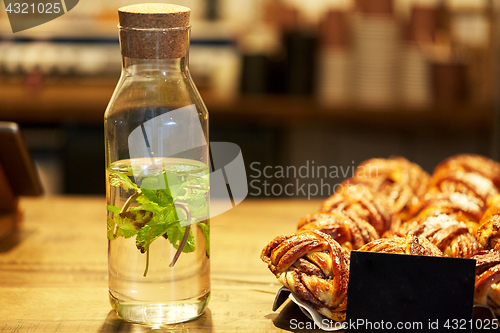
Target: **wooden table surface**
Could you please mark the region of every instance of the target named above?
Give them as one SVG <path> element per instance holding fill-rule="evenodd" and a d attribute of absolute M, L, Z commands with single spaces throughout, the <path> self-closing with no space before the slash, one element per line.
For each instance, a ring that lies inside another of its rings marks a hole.
<path fill-rule="evenodd" d="M 0 332 L 147 332 L 154 328 L 124 322 L 117 317 L 108 302 L 107 283 L 107 247 L 104 197 L 45 197 L 20 200 L 24 216 L 19 233 L 0 242 Z M 207 311 L 198 320 L 161 328 L 166 332 L 266 332 L 299 331 L 291 327 L 290 319 L 294 318 L 303 322 L 309 321 L 293 303 L 288 303 L 275 313 L 271 309 L 275 294 L 280 285 L 259 257 L 263 247 L 277 235 L 293 232 L 299 219 L 303 216 L 316 210 L 321 202 L 302 200 L 253 200 L 247 199 L 235 208 L 211 220 L 211 267 L 212 297 Z"/>

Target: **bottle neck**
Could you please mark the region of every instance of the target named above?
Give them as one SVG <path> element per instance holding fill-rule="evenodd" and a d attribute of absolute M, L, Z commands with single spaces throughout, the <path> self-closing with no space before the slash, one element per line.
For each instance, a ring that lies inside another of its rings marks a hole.
<path fill-rule="evenodd" d="M 134 76 L 138 75 L 142 76 L 159 75 L 164 75 L 166 76 L 175 73 L 188 73 L 188 55 L 186 52 L 186 56 L 181 58 L 167 59 L 139 59 L 122 56 L 122 71 L 128 76 Z"/>

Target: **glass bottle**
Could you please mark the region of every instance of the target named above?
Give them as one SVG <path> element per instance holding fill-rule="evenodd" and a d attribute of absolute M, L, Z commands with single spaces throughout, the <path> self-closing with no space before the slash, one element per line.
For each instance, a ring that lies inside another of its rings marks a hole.
<path fill-rule="evenodd" d="M 154 325 L 182 322 L 201 316 L 210 298 L 209 226 L 209 165 L 208 142 L 208 112 L 191 78 L 188 68 L 188 54 L 190 29 L 189 20 L 190 8 L 165 4 L 141 4 L 119 8 L 119 31 L 123 65 L 122 74 L 105 113 L 108 262 L 109 274 L 109 296 L 112 307 L 123 320 Z"/>

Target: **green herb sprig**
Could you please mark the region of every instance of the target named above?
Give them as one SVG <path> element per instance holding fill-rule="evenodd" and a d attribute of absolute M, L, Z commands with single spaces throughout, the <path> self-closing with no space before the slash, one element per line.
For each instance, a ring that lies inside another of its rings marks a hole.
<path fill-rule="evenodd" d="M 164 169 L 153 175 L 145 175 L 136 177 L 136 184 L 127 176 L 133 174 L 131 168 L 125 173 L 109 170 L 109 184 L 113 187 L 120 187 L 122 191 L 132 192 L 122 208 L 107 204 L 107 210 L 113 214 L 107 220 L 107 237 L 110 241 L 120 237 L 129 238 L 135 236 L 136 246 L 140 252 L 146 254 L 146 265 L 143 276 L 147 276 L 149 265 L 149 251 L 151 243 L 161 237 L 166 238 L 177 251 L 169 266 L 173 267 L 181 253 L 195 252 L 195 241 L 190 226 L 192 218 L 201 218 L 206 219 L 207 215 L 208 177 L 207 173 L 190 174 L 184 171 L 185 166 L 175 166 L 171 169 Z M 210 253 L 209 226 L 205 221 L 195 223 L 202 231 L 205 237 L 206 249 L 206 256 Z M 180 221 L 187 219 L 186 226 L 182 226 Z"/>

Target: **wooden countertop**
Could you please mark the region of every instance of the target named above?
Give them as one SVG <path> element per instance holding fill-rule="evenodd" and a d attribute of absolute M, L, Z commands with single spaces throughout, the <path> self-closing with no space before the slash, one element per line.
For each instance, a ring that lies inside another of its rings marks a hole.
<path fill-rule="evenodd" d="M 105 199 L 101 197 L 46 197 L 37 198 L 23 198 L 21 203 L 24 219 L 17 234 L 0 242 L 0 332 L 145 332 L 153 329 L 144 326 L 122 322 L 113 312 L 108 301 L 107 284 L 107 247 L 105 213 Z M 173 325 L 162 331 L 175 332 L 276 332 L 290 331 L 290 318 L 309 321 L 293 304 L 286 305 L 276 313 L 271 310 L 275 294 L 281 286 L 259 258 L 261 249 L 277 235 L 293 232 L 299 219 L 319 207 L 320 201 L 295 200 L 253 200 L 247 199 L 237 207 L 211 220 L 211 263 L 212 297 L 207 312 L 196 321 Z"/>

